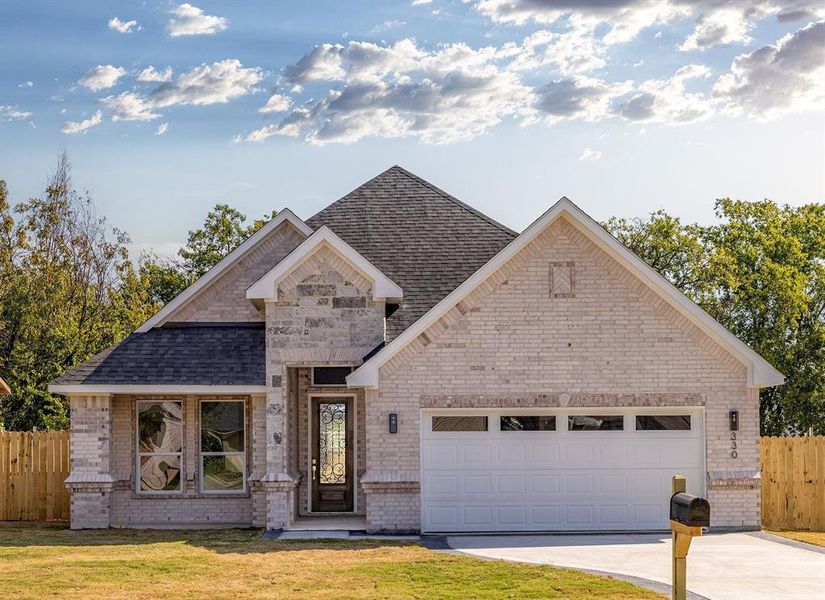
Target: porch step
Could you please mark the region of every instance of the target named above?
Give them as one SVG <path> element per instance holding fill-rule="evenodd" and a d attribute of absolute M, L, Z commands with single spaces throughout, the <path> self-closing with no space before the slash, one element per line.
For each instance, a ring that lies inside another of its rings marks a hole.
<path fill-rule="evenodd" d="M 394 535 L 368 534 L 364 531 L 330 530 L 304 529 L 298 530 L 274 531 L 264 532 L 263 539 L 273 539 L 286 541 L 299 540 L 348 540 L 352 541 L 363 540 L 392 541 L 412 541 L 417 542 L 420 538 L 416 535 Z"/>

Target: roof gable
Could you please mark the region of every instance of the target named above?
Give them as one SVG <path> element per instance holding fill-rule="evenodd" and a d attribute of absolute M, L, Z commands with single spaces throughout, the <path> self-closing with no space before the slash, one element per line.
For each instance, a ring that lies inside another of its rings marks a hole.
<path fill-rule="evenodd" d="M 398 309 L 386 319 L 388 341 L 396 337 L 489 260 L 516 237 L 516 233 L 456 199 L 436 186 L 395 165 L 354 190 L 307 220 L 307 224 L 316 229 L 326 225 L 383 273 L 403 288 L 404 296 Z"/>
<path fill-rule="evenodd" d="M 513 241 L 394 340 L 378 352 L 346 378 L 350 387 L 379 387 L 380 367 L 435 323 L 526 246 L 557 219 L 563 216 L 594 243 L 661 297 L 701 330 L 741 361 L 748 368 L 748 385 L 756 387 L 779 385 L 785 381 L 782 374 L 688 298 L 656 271 L 646 264 L 567 198 L 562 198 Z"/>
<path fill-rule="evenodd" d="M 328 248 L 345 261 L 372 283 L 373 300 L 389 300 L 395 302 L 400 301 L 403 296 L 403 291 L 399 286 L 326 226 L 322 226 L 297 247 L 290 254 L 246 290 L 246 297 L 251 300 L 278 301 L 278 284 L 291 273 L 309 259 L 322 248 Z"/>
<path fill-rule="evenodd" d="M 162 325 L 181 308 L 214 282 L 279 227 L 287 225 L 293 227 L 305 236 L 311 235 L 314 231 L 302 221 L 289 209 L 283 209 L 272 219 L 242 243 L 208 271 L 167 304 L 157 313 L 138 328 L 135 332 L 142 333 Z"/>

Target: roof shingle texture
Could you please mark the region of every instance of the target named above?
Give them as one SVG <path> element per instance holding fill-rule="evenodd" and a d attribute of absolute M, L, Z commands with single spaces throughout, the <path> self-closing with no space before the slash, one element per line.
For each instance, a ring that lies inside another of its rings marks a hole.
<path fill-rule="evenodd" d="M 59 384 L 187 385 L 265 385 L 265 329 L 259 326 L 218 327 L 214 326 L 198 327 L 185 326 L 156 328 L 144 333 L 133 333 L 122 342 L 70 370 L 52 383 Z"/>
<path fill-rule="evenodd" d="M 356 189 L 307 220 L 307 224 L 315 229 L 325 225 L 350 245 L 403 289 L 404 295 L 400 308 L 387 319 L 387 337 L 390 342 L 494 256 L 517 236 L 515 232 L 496 222 L 429 183 L 398 166 L 394 166 Z"/>
<path fill-rule="evenodd" d="M 396 337 L 488 261 L 516 237 L 516 233 L 400 167 L 394 166 L 356 189 L 306 221 L 314 229 L 327 226 L 403 289 L 404 295 L 400 308 L 386 319 L 388 342 Z M 131 335 L 118 345 L 69 370 L 52 383 L 59 384 L 82 384 L 265 385 L 265 333 L 263 327 L 235 326 L 166 326 Z"/>

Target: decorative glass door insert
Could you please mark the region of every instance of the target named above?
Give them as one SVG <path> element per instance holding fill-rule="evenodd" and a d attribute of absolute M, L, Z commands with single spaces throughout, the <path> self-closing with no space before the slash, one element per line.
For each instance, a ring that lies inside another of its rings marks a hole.
<path fill-rule="evenodd" d="M 313 413 L 314 437 L 312 464 L 313 496 L 313 512 L 345 512 L 353 510 L 352 501 L 353 478 L 352 467 L 352 432 L 351 397 L 316 397 L 313 403 Z"/>

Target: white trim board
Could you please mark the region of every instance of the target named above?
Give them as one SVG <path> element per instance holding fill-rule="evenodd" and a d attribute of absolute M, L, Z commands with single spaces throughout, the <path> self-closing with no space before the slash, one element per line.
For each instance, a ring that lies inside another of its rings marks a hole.
<path fill-rule="evenodd" d="M 243 395 L 266 394 L 266 385 L 220 385 L 150 384 L 50 384 L 47 389 L 52 393 L 68 395 L 124 394 L 173 394 L 177 395 L 194 394 L 221 395 L 232 394 Z"/>
<path fill-rule="evenodd" d="M 200 291 L 204 289 L 251 250 L 260 242 L 283 223 L 287 222 L 307 237 L 312 236 L 313 230 L 300 219 L 289 209 L 285 208 L 256 232 L 242 243 L 208 271 L 167 304 L 157 313 L 140 326 L 136 331 L 142 333 L 160 325 L 179 308 Z"/>
<path fill-rule="evenodd" d="M 278 300 L 278 283 L 290 273 L 297 268 L 323 247 L 327 247 L 373 283 L 373 300 L 400 300 L 403 296 L 403 290 L 382 272 L 326 226 L 322 226 L 305 240 L 286 257 L 246 290 L 246 299 L 273 302 Z"/>
<path fill-rule="evenodd" d="M 430 327 L 532 241 L 558 218 L 563 216 L 590 240 L 638 278 L 686 318 L 744 364 L 748 371 L 748 386 L 753 387 L 767 387 L 784 384 L 784 376 L 769 363 L 683 294 L 660 274 L 645 263 L 565 196 L 564 196 L 495 256 L 406 330 L 347 377 L 349 387 L 379 388 L 379 368 Z"/>

